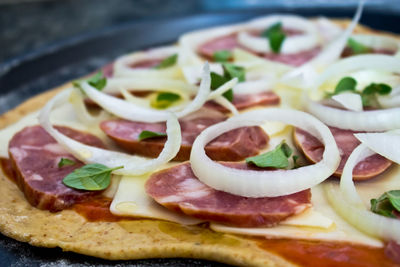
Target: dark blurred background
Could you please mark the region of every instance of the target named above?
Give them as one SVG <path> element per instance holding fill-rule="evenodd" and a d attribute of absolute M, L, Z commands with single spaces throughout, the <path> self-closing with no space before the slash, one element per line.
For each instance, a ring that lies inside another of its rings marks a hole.
<path fill-rule="evenodd" d="M 287 7 L 294 8 L 316 6 L 338 8 L 353 6 L 357 6 L 358 0 L 234 0 L 0 0 L 0 64 L 11 59 L 72 37 L 131 22 L 161 18 L 172 17 L 219 11 L 273 7 Z M 367 0 L 368 9 L 382 9 L 388 12 L 400 11 L 400 0 Z"/>

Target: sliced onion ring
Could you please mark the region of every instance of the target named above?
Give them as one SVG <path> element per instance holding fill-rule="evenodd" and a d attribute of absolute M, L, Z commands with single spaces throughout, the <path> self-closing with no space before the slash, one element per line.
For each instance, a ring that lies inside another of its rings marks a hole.
<path fill-rule="evenodd" d="M 286 74 L 282 77 L 282 82 L 297 87 L 305 88 L 309 87 L 314 84 L 317 75 L 317 71 L 324 67 L 329 65 L 337 60 L 340 56 L 347 43 L 347 41 L 357 24 L 361 16 L 364 4 L 364 0 L 360 0 L 358 8 L 351 22 L 343 33 L 336 39 L 327 45 L 318 55 L 308 62 L 290 72 Z"/>
<path fill-rule="evenodd" d="M 123 56 L 119 58 L 114 62 L 113 69 L 115 77 L 137 77 L 158 78 L 156 77 L 165 78 L 178 78 L 181 74 L 179 68 L 175 66 L 164 69 L 140 68 L 131 68 L 130 66 L 136 63 L 149 60 L 161 60 L 179 52 L 179 48 L 176 46 L 166 46 L 152 49 L 145 51 L 137 52 Z"/>
<path fill-rule="evenodd" d="M 69 101 L 73 106 L 78 119 L 83 123 L 86 125 L 91 125 L 98 124 L 99 122 L 108 118 L 108 114 L 103 111 L 99 111 L 101 112 L 95 116 L 89 113 L 84 102 L 84 97 L 81 91 L 79 90 L 72 90 L 70 95 L 69 97 Z"/>
<path fill-rule="evenodd" d="M 289 54 L 300 53 L 298 52 L 309 50 L 319 45 L 319 38 L 316 31 L 312 34 L 306 34 L 290 36 L 286 37 L 282 45 L 280 52 L 282 54 Z M 246 47 L 252 51 L 259 53 L 268 53 L 272 52 L 268 41 L 265 37 L 255 36 L 247 32 L 239 32 L 237 39 L 242 46 Z"/>
<path fill-rule="evenodd" d="M 361 144 L 353 151 L 345 165 L 340 184 L 340 190 L 333 183 L 328 183 L 325 187 L 328 199 L 331 204 L 337 213 L 356 228 L 369 235 L 388 240 L 393 240 L 400 243 L 400 221 L 398 220 L 373 213 L 366 208 L 358 195 L 353 181 L 352 180 L 352 173 L 354 166 L 364 158 L 372 153 L 365 145 Z"/>
<path fill-rule="evenodd" d="M 168 111 L 157 110 L 141 107 L 115 97 L 108 95 L 97 90 L 85 82 L 81 84 L 82 89 L 87 95 L 91 99 L 104 109 L 109 112 L 121 118 L 133 121 L 148 122 L 159 122 L 166 121 L 170 115 Z M 207 62 L 204 67 L 201 84 L 197 94 L 193 101 L 182 110 L 175 113 L 178 118 L 185 116 L 201 108 L 207 100 L 210 93 L 210 87 L 211 81 L 209 68 Z"/>
<path fill-rule="evenodd" d="M 330 126 L 357 131 L 385 131 L 400 128 L 400 108 L 396 108 L 381 110 L 375 110 L 358 112 L 343 110 L 326 106 L 308 99 L 306 106 L 307 111 L 309 112 L 325 123 Z"/>
<path fill-rule="evenodd" d="M 304 112 L 286 109 L 272 108 L 266 108 L 247 112 L 231 118 L 224 122 L 219 123 L 205 129 L 196 139 L 192 147 L 190 160 L 193 171 L 198 178 L 203 182 L 213 188 L 237 195 L 248 197 L 272 197 L 291 194 L 297 192 L 307 189 L 320 183 L 334 173 L 340 161 L 340 157 L 339 152 L 333 137 L 328 127 L 312 116 Z M 246 170 L 242 170 L 230 168 L 213 161 L 206 154 L 204 148 L 211 140 L 228 131 L 241 127 L 259 125 L 266 121 L 277 121 L 293 125 L 306 131 L 318 138 L 325 146 L 323 157 L 321 161 L 315 164 L 291 170 L 262 171 Z"/>
<path fill-rule="evenodd" d="M 180 148 L 181 140 L 181 134 L 179 122 L 174 114 L 170 112 L 167 122 L 167 140 L 162 151 L 158 157 L 154 159 L 147 159 L 142 157 L 134 156 L 123 153 L 111 151 L 87 145 L 74 140 L 61 133 L 53 127 L 50 121 L 50 115 L 53 108 L 62 104 L 67 100 L 72 90 L 65 90 L 57 95 L 46 104 L 39 114 L 39 122 L 44 129 L 61 145 L 74 156 L 83 162 L 88 163 L 99 163 L 111 168 L 120 166 L 124 166 L 124 168 L 115 171 L 116 174 L 128 175 L 141 175 L 155 170 L 175 157 Z"/>
<path fill-rule="evenodd" d="M 366 146 L 375 152 L 390 160 L 400 164 L 400 134 L 395 132 L 385 132 L 381 133 L 359 133 L 354 135 L 358 140 Z"/>

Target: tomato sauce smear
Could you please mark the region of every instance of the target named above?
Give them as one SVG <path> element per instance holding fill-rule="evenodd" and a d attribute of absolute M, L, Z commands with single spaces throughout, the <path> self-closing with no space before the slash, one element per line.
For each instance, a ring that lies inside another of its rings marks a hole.
<path fill-rule="evenodd" d="M 87 200 L 83 202 L 75 204 L 73 208 L 77 213 L 84 217 L 87 221 L 92 222 L 100 221 L 107 222 L 114 222 L 122 220 L 127 220 L 127 218 L 120 216 L 113 215 L 110 211 L 110 207 L 112 199 L 103 196 L 99 196 Z"/>
<path fill-rule="evenodd" d="M 386 255 L 385 248 L 377 248 L 340 242 L 325 242 L 298 240 L 270 239 L 262 240 L 258 239 L 258 246 L 261 248 L 285 258 L 285 259 L 301 266 L 326 267 L 340 266 L 341 267 L 374 267 L 378 266 L 383 267 L 396 266 L 400 266 L 400 264 L 393 261 Z"/>

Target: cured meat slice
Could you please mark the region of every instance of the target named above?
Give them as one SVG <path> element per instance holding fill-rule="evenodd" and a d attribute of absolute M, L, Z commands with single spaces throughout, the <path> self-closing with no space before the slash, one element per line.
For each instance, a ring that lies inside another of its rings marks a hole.
<path fill-rule="evenodd" d="M 241 110 L 256 106 L 265 106 L 278 105 L 280 102 L 280 97 L 276 93 L 272 92 L 260 92 L 262 93 L 250 94 L 235 94 L 232 102 L 235 107 L 239 110 Z M 224 113 L 229 112 L 229 110 L 213 101 L 209 101 L 205 103 L 205 107 L 215 109 L 219 111 Z"/>
<path fill-rule="evenodd" d="M 129 67 L 133 69 L 142 68 L 150 68 L 154 67 L 160 63 L 161 63 L 163 59 L 153 59 L 151 60 L 145 60 L 129 65 Z M 114 69 L 113 71 L 114 66 L 114 62 L 112 62 L 108 64 L 104 66 L 103 66 L 102 70 L 105 77 L 110 78 L 114 76 Z"/>
<path fill-rule="evenodd" d="M 265 57 L 267 59 L 287 64 L 294 66 L 299 66 L 310 60 L 315 56 L 321 51 L 321 47 L 316 47 L 312 49 L 291 54 L 272 53 L 268 53 L 262 54 L 253 52 L 246 48 L 240 45 L 237 40 L 237 33 L 228 35 L 222 36 L 209 41 L 199 46 L 197 50 L 200 55 L 210 60 L 213 60 L 213 56 L 215 52 L 222 50 L 227 50 L 231 51 L 235 48 L 240 48 L 253 53 L 261 57 Z M 301 33 L 294 30 L 287 29 L 283 30 L 290 36 L 292 36 Z"/>
<path fill-rule="evenodd" d="M 69 207 L 75 203 L 82 201 L 98 193 L 77 190 L 67 187 L 62 183 L 62 179 L 74 170 L 83 166 L 84 164 L 80 162 L 69 153 L 60 145 L 40 126 L 27 127 L 14 135 L 9 144 L 9 154 L 16 174 L 16 182 L 19 187 L 31 205 L 40 209 L 45 209 L 55 212 Z M 71 138 L 86 144 L 99 147 L 104 147 L 100 139 L 92 135 L 84 133 L 65 127 L 55 127 L 60 131 Z M 68 158 L 78 163 L 73 165 L 58 167 L 61 158 Z"/>
<path fill-rule="evenodd" d="M 284 196 L 268 198 L 249 198 L 235 195 L 221 191 L 216 190 L 204 184 L 196 178 L 190 166 L 190 163 L 184 163 L 153 174 L 146 183 L 145 187 L 146 191 L 155 201 L 169 209 L 179 212 L 201 219 L 213 221 L 240 227 L 266 227 L 275 225 L 292 215 L 300 213 L 311 206 L 311 192 L 309 189 L 293 194 Z M 255 167 L 250 167 L 243 163 L 223 163 L 233 168 L 246 169 L 260 169 Z"/>
<path fill-rule="evenodd" d="M 165 123 L 151 123 L 135 122 L 118 119 L 114 119 L 101 122 L 100 128 L 113 140 L 122 148 L 131 153 L 137 154 L 149 157 L 157 157 L 162 150 L 166 139 L 165 137 L 146 139 L 141 141 L 137 140 L 139 135 L 143 130 L 166 133 L 166 127 Z M 268 144 L 269 137 L 259 126 L 254 127 L 245 127 L 236 129 L 228 132 L 211 141 L 205 148 L 207 155 L 214 160 L 229 161 L 237 161 L 256 154 Z M 228 118 L 221 113 L 204 109 L 194 114 L 181 119 L 180 121 L 182 137 L 182 142 L 180 150 L 174 160 L 179 161 L 189 160 L 191 147 L 195 139 L 205 128 L 222 121 Z"/>
<path fill-rule="evenodd" d="M 392 162 L 389 160 L 377 154 L 375 154 L 368 157 L 356 165 L 353 171 L 353 180 L 362 180 L 371 178 L 377 176 L 391 166 Z M 341 129 L 333 127 L 329 127 L 334 137 L 340 152 L 341 157 L 341 161 L 338 168 L 334 174 L 334 176 L 340 177 L 343 171 L 344 166 L 348 158 L 354 149 L 360 144 L 359 140 L 354 137 L 354 131 Z M 306 132 L 298 128 L 296 128 L 294 132 L 294 139 L 296 144 L 303 152 L 306 157 L 312 162 L 317 162 L 321 160 L 324 150 L 324 146 L 317 138 Z"/>

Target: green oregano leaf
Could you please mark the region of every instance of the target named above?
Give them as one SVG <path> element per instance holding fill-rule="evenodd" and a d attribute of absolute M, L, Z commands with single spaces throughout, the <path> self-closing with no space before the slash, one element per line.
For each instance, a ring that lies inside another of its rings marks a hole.
<path fill-rule="evenodd" d="M 107 83 L 107 78 L 105 77 L 104 76 L 102 71 L 100 71 L 97 73 L 85 80 L 77 80 L 72 82 L 73 86 L 77 88 L 82 90 L 81 85 L 81 83 L 85 81 L 89 83 L 88 84 L 100 91 L 103 90 Z"/>
<path fill-rule="evenodd" d="M 64 166 L 76 165 L 74 164 L 78 163 L 74 161 L 67 158 L 61 158 L 61 159 L 58 164 L 59 169 L 60 168 Z"/>
<path fill-rule="evenodd" d="M 271 48 L 271 50 L 275 53 L 279 53 L 281 49 L 281 47 L 286 37 L 286 35 L 283 30 L 281 22 L 277 22 L 271 26 L 263 32 L 262 32 L 261 36 L 265 37 L 269 40 L 269 44 Z"/>
<path fill-rule="evenodd" d="M 213 56 L 213 60 L 217 62 L 225 62 L 229 61 L 232 57 L 232 52 L 228 50 L 221 50 L 214 52 Z"/>
<path fill-rule="evenodd" d="M 174 93 L 166 92 L 161 92 L 157 94 L 157 96 L 154 101 L 151 102 L 151 106 L 155 108 L 162 109 L 168 108 L 170 106 L 181 99 L 180 95 Z"/>
<path fill-rule="evenodd" d="M 336 86 L 334 92 L 335 95 L 344 92 L 348 91 L 355 92 L 356 90 L 357 81 L 354 78 L 350 77 L 345 77 L 341 79 Z"/>
<path fill-rule="evenodd" d="M 235 64 L 227 63 L 223 63 L 224 75 L 228 80 L 230 80 L 236 77 L 237 79 L 238 77 L 238 82 L 244 82 L 245 80 L 245 70 L 243 67 L 234 65 Z"/>
<path fill-rule="evenodd" d="M 123 166 L 113 168 L 109 168 L 101 164 L 93 163 L 95 164 L 89 164 L 82 167 L 73 171 L 73 172 L 69 174 L 63 179 L 63 183 L 67 186 L 73 188 L 83 190 L 95 191 L 102 190 L 108 187 L 110 183 L 111 177 L 111 172 L 115 170 L 123 168 Z"/>
<path fill-rule="evenodd" d="M 214 72 L 212 72 L 210 73 L 211 77 L 211 90 L 215 90 L 221 86 L 225 83 L 229 81 L 230 79 L 224 76 L 222 76 Z M 233 100 L 233 90 L 231 89 L 227 91 L 222 95 L 229 101 L 232 102 Z"/>
<path fill-rule="evenodd" d="M 159 137 L 164 137 L 168 135 L 166 133 L 156 132 L 144 130 L 145 131 L 143 131 L 139 134 L 138 139 L 140 141 L 146 139 L 154 138 Z"/>
<path fill-rule="evenodd" d="M 354 54 L 362 54 L 371 52 L 372 50 L 371 48 L 357 41 L 352 38 L 349 38 L 347 44 L 347 46 L 351 49 Z"/>
<path fill-rule="evenodd" d="M 400 190 L 393 190 L 386 192 L 383 194 L 377 199 L 372 199 L 370 200 L 371 206 L 371 211 L 373 212 L 387 217 L 396 218 L 396 216 L 394 212 L 400 212 Z"/>
<path fill-rule="evenodd" d="M 170 67 L 176 64 L 178 56 L 178 54 L 174 54 L 170 56 L 161 61 L 160 63 L 153 67 L 153 68 L 158 69 L 162 69 Z"/>
<path fill-rule="evenodd" d="M 278 146 L 276 146 L 274 150 L 265 153 L 252 157 L 246 158 L 246 163 L 251 163 L 257 166 L 258 167 L 269 167 L 283 169 L 288 167 L 289 163 L 288 159 L 292 154 L 293 150 L 284 142 L 286 141 L 282 141 Z"/>

